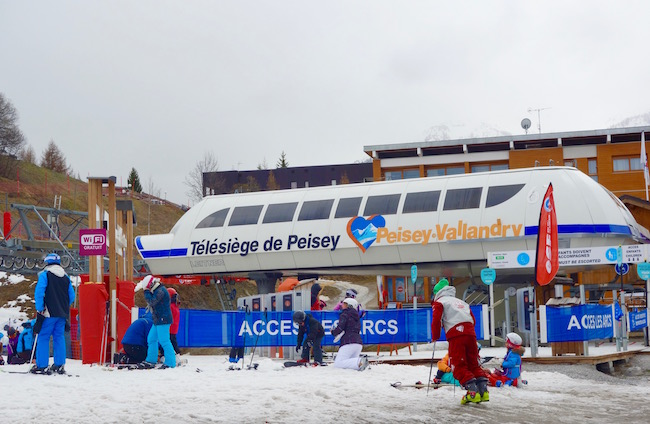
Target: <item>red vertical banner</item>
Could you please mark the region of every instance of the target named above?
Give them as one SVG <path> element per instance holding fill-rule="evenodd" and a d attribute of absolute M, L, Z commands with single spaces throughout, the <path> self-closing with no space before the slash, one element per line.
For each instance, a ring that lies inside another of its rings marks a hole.
<path fill-rule="evenodd" d="M 554 201 L 552 184 L 550 184 L 543 199 L 540 214 L 536 254 L 535 270 L 536 280 L 539 285 L 547 285 L 555 276 L 559 268 L 558 228 Z"/>
<path fill-rule="evenodd" d="M 10 239 L 11 235 L 10 236 L 11 226 L 11 216 L 10 212 L 6 211 L 3 215 L 3 233 L 6 240 Z"/>

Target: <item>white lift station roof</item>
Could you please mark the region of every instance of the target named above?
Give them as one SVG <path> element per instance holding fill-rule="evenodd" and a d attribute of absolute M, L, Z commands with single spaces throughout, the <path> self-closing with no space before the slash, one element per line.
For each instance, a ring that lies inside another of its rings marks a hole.
<path fill-rule="evenodd" d="M 617 197 L 583 173 L 572 167 L 538 167 L 532 168 L 380 182 L 211 196 L 206 197 L 182 216 L 169 233 L 136 237 L 136 246 L 153 273 L 161 275 L 196 274 L 219 274 L 247 276 L 251 273 L 268 272 L 292 275 L 299 273 L 333 274 L 342 273 L 394 275 L 398 273 L 407 274 L 414 263 L 422 275 L 455 276 L 478 275 L 487 264 L 488 252 L 528 252 L 535 249 L 541 202 L 549 183 L 553 184 L 558 223 L 559 243 L 561 249 L 585 249 L 650 242 L 648 231 L 637 223 L 629 211 Z M 520 272 L 531 272 L 523 266 Z"/>

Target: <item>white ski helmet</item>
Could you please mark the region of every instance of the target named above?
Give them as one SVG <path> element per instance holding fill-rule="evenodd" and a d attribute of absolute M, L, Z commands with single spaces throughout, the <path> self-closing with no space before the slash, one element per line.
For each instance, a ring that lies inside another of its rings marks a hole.
<path fill-rule="evenodd" d="M 147 275 L 137 284 L 134 291 L 136 292 L 140 290 L 141 289 L 148 290 L 152 291 L 158 284 L 159 286 L 159 279 L 158 279 L 151 275 Z"/>
<path fill-rule="evenodd" d="M 522 344 L 522 340 L 520 336 L 516 333 L 512 332 L 507 334 L 506 339 L 506 347 L 510 349 L 514 349 L 519 348 Z"/>
<path fill-rule="evenodd" d="M 343 303 L 347 304 L 349 308 L 350 307 L 355 309 L 358 307 L 358 303 L 355 299 L 351 298 L 347 298 L 343 300 Z"/>

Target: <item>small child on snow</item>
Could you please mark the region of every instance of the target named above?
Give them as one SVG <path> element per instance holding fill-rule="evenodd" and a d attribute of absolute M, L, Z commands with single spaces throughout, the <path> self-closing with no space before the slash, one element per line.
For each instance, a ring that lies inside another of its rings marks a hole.
<path fill-rule="evenodd" d="M 335 311 L 339 311 L 341 310 L 346 299 L 355 299 L 356 301 L 356 295 L 357 297 L 358 293 L 355 289 L 348 289 L 346 291 L 344 299 L 339 302 L 338 303 L 333 309 Z M 357 302 L 357 307 L 356 307 L 358 314 L 360 318 L 363 318 L 366 313 L 366 311 L 362 308 L 361 304 Z"/>
<path fill-rule="evenodd" d="M 453 376 L 452 370 L 449 358 L 449 352 L 441 359 L 437 363 L 438 370 L 436 376 L 433 381 L 434 384 L 449 384 L 453 385 L 460 386 L 460 383 Z"/>
<path fill-rule="evenodd" d="M 518 387 L 522 384 L 521 375 L 521 366 L 522 362 L 521 357 L 525 353 L 525 349 L 522 345 L 522 339 L 517 333 L 508 333 L 506 337 L 506 346 L 508 350 L 501 365 L 502 369 L 497 369 L 488 376 L 489 380 L 491 386 L 501 387 L 503 385 Z"/>
<path fill-rule="evenodd" d="M 7 364 L 22 364 L 24 363 L 18 353 L 17 349 L 18 345 L 18 341 L 20 334 L 13 326 L 5 325 L 4 329 L 7 333 L 8 340 L 7 347 Z"/>

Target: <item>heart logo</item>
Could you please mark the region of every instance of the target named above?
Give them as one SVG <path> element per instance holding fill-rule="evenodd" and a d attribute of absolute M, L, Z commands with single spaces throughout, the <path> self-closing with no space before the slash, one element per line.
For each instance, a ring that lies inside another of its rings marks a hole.
<path fill-rule="evenodd" d="M 380 215 L 373 215 L 367 219 L 359 216 L 350 219 L 347 226 L 347 232 L 352 241 L 364 252 L 375 242 L 377 235 L 377 229 L 385 227 L 386 223 L 384 217 Z"/>

